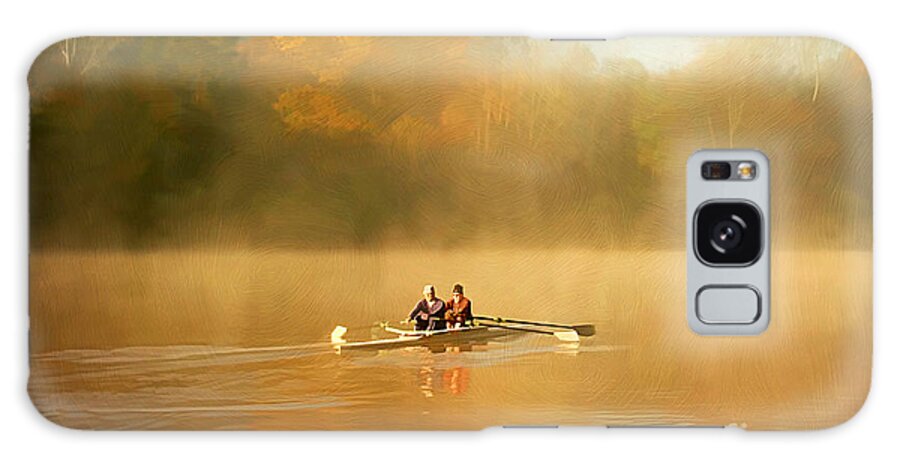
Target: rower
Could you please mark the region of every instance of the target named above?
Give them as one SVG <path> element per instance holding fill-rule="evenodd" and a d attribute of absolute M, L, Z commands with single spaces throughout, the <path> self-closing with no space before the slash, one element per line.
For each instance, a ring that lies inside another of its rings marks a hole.
<path fill-rule="evenodd" d="M 414 321 L 416 325 L 416 330 L 442 330 L 446 328 L 445 314 L 446 310 L 446 305 L 444 301 L 436 297 L 434 285 L 426 285 L 423 290 L 423 299 L 419 301 L 410 313 L 408 317 L 408 321 Z"/>
<path fill-rule="evenodd" d="M 472 309 L 472 302 L 468 298 L 464 296 L 464 289 L 461 283 L 456 283 L 453 287 L 452 292 L 453 298 L 447 301 L 446 317 L 447 323 L 450 328 L 456 328 L 468 325 L 473 320 Z"/>

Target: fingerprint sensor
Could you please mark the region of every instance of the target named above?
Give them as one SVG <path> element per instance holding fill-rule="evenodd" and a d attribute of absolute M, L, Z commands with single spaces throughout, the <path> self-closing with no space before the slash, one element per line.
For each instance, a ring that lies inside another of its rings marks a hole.
<path fill-rule="evenodd" d="M 697 316 L 700 321 L 706 324 L 751 324 L 757 321 L 761 314 L 761 302 L 759 292 L 754 287 L 736 285 L 732 286 L 718 285 L 702 287 L 698 292 L 696 304 Z"/>

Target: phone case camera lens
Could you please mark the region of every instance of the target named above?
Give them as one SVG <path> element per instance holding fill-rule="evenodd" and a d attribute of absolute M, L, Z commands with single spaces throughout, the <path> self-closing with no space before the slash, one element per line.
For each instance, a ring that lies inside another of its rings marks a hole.
<path fill-rule="evenodd" d="M 694 237 L 695 250 L 699 259 L 709 265 L 721 265 L 744 266 L 750 265 L 758 259 L 762 248 L 762 219 L 757 207 L 748 202 L 710 202 L 703 205 L 697 210 Z"/>

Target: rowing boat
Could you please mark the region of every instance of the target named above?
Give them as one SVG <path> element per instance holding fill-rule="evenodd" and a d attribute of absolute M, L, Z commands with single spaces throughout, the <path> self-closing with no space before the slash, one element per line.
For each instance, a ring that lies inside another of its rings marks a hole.
<path fill-rule="evenodd" d="M 448 347 L 484 343 L 490 340 L 505 337 L 521 332 L 555 336 L 558 340 L 570 343 L 578 343 L 579 335 L 590 336 L 595 333 L 592 325 L 582 325 L 572 326 L 550 323 L 516 320 L 515 322 L 495 317 L 480 316 L 474 325 L 438 330 L 411 330 L 395 327 L 384 322 L 380 324 L 381 328 L 393 337 L 364 341 L 348 341 L 344 338 L 348 329 L 343 326 L 337 326 L 331 334 L 331 344 L 339 354 L 345 351 L 375 351 L 413 347 L 427 347 L 433 350 L 442 350 Z"/>
<path fill-rule="evenodd" d="M 346 351 L 375 351 L 419 346 L 437 349 L 465 344 L 482 343 L 490 340 L 512 335 L 507 331 L 483 325 L 468 326 L 439 330 L 425 331 L 409 330 L 393 327 L 383 322 L 381 326 L 383 330 L 395 337 L 363 341 L 348 341 L 343 338 L 347 329 L 340 325 L 332 332 L 331 343 L 338 353 Z"/>

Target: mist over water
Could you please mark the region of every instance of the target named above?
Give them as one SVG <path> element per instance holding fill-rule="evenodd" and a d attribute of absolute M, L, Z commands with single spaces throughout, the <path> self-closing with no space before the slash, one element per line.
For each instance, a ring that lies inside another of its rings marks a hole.
<path fill-rule="evenodd" d="M 865 343 L 855 340 L 870 327 L 868 319 L 845 319 L 870 301 L 865 283 L 842 280 L 835 270 L 867 275 L 872 260 L 868 253 L 784 253 L 774 256 L 773 323 L 765 335 L 723 342 L 690 333 L 682 311 L 684 258 L 680 253 L 602 253 L 539 250 L 485 254 L 480 252 L 460 253 L 458 265 L 449 264 L 436 252 L 323 253 L 211 254 L 177 252 L 33 255 L 32 313 L 55 316 L 32 318 L 32 373 L 28 388 L 38 408 L 51 419 L 70 426 L 100 428 L 482 428 L 494 425 L 679 423 L 717 425 L 754 417 L 757 425 L 778 421 L 771 408 L 778 406 L 780 414 L 822 409 L 833 393 L 820 388 L 829 376 L 856 378 L 856 382 L 834 384 L 851 408 L 856 391 L 867 386 Z M 573 345 L 545 335 L 519 334 L 447 352 L 433 352 L 425 348 L 336 354 L 329 343 L 329 333 L 338 324 L 350 327 L 348 341 L 366 340 L 379 333 L 373 321 L 402 319 L 419 297 L 420 285 L 407 285 L 408 280 L 428 275 L 443 298 L 456 277 L 466 283 L 477 313 L 597 325 L 597 334 Z M 768 372 L 767 382 L 751 392 L 742 388 L 759 368 Z M 816 324 L 807 324 L 800 308 L 808 307 L 815 298 Z M 827 342 L 837 335 L 859 352 Z M 328 287 L 347 292 L 308 291 Z M 400 267 L 410 274 L 384 272 Z"/>

